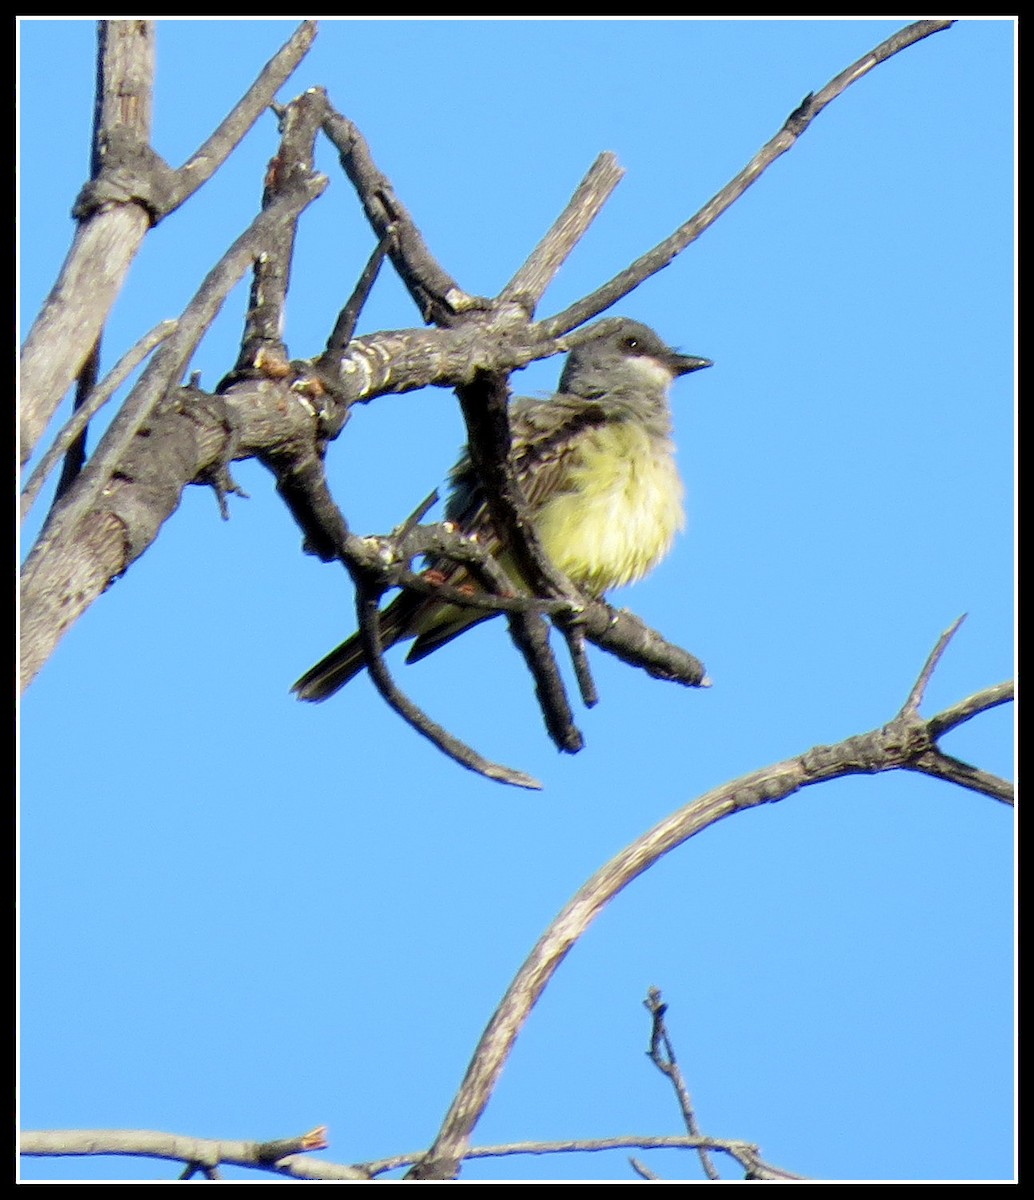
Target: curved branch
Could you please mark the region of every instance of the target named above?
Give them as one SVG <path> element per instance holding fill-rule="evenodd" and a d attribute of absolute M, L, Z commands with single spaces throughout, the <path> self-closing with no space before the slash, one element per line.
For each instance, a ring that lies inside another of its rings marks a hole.
<path fill-rule="evenodd" d="M 554 920 L 518 972 L 483 1033 L 465 1077 L 432 1147 L 409 1175 L 419 1179 L 453 1179 L 468 1148 L 471 1135 L 489 1099 L 516 1038 L 538 998 L 576 941 L 614 896 L 666 854 L 718 820 L 762 804 L 777 802 L 804 788 L 849 774 L 872 773 L 904 768 L 939 775 L 944 762 L 930 732 L 935 718 L 929 723 L 907 706 L 885 726 L 830 746 L 821 746 L 718 787 L 686 805 L 629 845 L 588 880 Z M 957 774 L 951 781 L 984 792 L 979 781 Z M 941 640 L 930 658 L 938 657 L 958 623 Z"/>
<path fill-rule="evenodd" d="M 367 588 L 358 578 L 356 582 L 357 596 L 356 605 L 360 634 L 368 671 L 374 684 L 384 701 L 413 728 L 429 740 L 442 752 L 464 767 L 493 780 L 533 790 L 542 790 L 542 783 L 526 773 L 492 762 L 452 735 L 409 699 L 395 684 L 384 660 L 380 638 L 378 605 L 380 594 Z"/>

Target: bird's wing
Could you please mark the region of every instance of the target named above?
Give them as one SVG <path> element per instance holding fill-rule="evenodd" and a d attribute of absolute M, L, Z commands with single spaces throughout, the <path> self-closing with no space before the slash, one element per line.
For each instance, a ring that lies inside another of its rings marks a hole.
<path fill-rule="evenodd" d="M 552 497 L 565 489 L 576 450 L 578 433 L 606 421 L 606 415 L 598 404 L 573 395 L 557 394 L 548 403 L 524 397 L 512 403 L 509 412 L 515 470 L 532 515 Z M 513 572 L 504 543 L 494 527 L 481 484 L 468 455 L 464 455 L 449 474 L 452 487 L 445 515 Z M 462 631 L 492 615 L 474 608 L 460 609 L 428 598 L 414 609 L 409 629 L 420 631 L 406 661 L 416 661 L 441 647 Z M 466 567 L 443 558 L 427 562 L 427 570 L 449 585 L 460 588 L 474 586 Z"/>
<path fill-rule="evenodd" d="M 512 456 L 517 477 L 532 514 L 544 506 L 551 497 L 565 490 L 574 456 L 577 451 L 579 432 L 606 423 L 607 415 L 599 404 L 573 395 L 558 394 L 546 402 L 524 397 L 514 401 L 509 412 L 512 440 Z M 493 527 L 481 484 L 467 454 L 463 455 L 450 474 L 452 490 L 446 509 L 446 517 L 495 552 L 500 548 L 500 541 Z"/>

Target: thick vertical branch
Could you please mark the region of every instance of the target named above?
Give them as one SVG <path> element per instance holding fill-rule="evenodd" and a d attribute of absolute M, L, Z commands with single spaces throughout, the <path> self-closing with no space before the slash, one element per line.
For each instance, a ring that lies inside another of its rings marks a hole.
<path fill-rule="evenodd" d="M 21 366 L 21 462 L 28 459 L 62 397 L 81 370 L 97 339 L 131 262 L 150 225 L 150 216 L 141 203 L 131 201 L 103 207 L 81 222 L 60 274 L 24 345 Z M 104 158 L 103 131 L 117 132 L 144 146 L 150 138 L 152 89 L 154 68 L 154 23 L 149 21 L 99 22 L 97 124 L 92 156 L 95 178 Z"/>
<path fill-rule="evenodd" d="M 21 369 L 21 462 L 27 461 L 62 396 L 69 388 L 98 337 L 128 269 L 149 227 L 180 205 L 214 173 L 270 103 L 277 89 L 297 66 L 315 36 L 315 23 L 305 21 L 265 67 L 250 89 L 194 156 L 179 171 L 172 171 L 150 147 L 151 98 L 154 69 L 154 27 L 149 21 L 104 21 L 99 23 L 97 114 L 98 131 L 94 140 L 93 173 L 72 211 L 80 223 L 62 270 L 23 347 Z"/>

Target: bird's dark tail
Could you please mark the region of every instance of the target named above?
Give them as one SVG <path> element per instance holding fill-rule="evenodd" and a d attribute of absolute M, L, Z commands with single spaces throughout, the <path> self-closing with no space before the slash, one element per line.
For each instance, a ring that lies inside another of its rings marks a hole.
<path fill-rule="evenodd" d="M 366 658 L 357 633 L 333 650 L 295 682 L 291 689 L 300 700 L 315 702 L 323 701 L 338 691 L 366 666 Z"/>
<path fill-rule="evenodd" d="M 291 688 L 299 700 L 317 702 L 327 699 L 347 684 L 368 665 L 358 632 L 329 653 L 301 677 Z M 380 634 L 382 647 L 386 649 L 398 642 L 414 635 L 411 624 L 417 611 L 426 603 L 426 599 L 411 592 L 403 592 L 380 614 Z"/>

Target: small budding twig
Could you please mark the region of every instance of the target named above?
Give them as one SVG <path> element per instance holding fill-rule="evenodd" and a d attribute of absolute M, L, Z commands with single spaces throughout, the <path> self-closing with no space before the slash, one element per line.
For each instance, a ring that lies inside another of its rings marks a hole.
<path fill-rule="evenodd" d="M 652 1016 L 650 1047 L 647 1053 L 653 1063 L 671 1082 L 677 1096 L 687 1133 L 695 1137 L 703 1136 L 697 1122 L 690 1095 L 677 1062 L 673 1047 L 664 1022 L 667 1006 L 662 1000 L 660 990 L 650 986 L 644 1005 Z M 710 1180 L 722 1178 L 706 1149 L 701 1147 L 698 1152 L 703 1170 Z"/>

